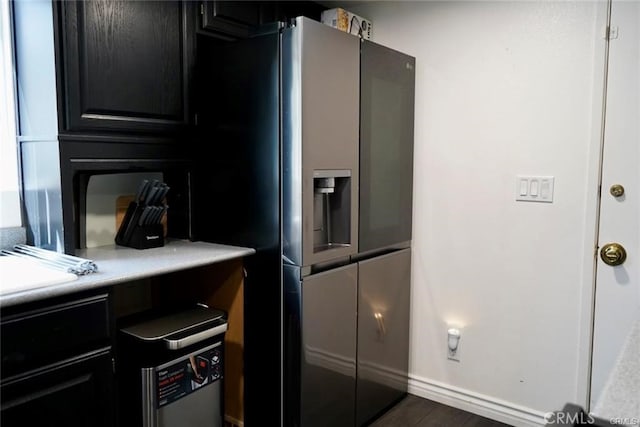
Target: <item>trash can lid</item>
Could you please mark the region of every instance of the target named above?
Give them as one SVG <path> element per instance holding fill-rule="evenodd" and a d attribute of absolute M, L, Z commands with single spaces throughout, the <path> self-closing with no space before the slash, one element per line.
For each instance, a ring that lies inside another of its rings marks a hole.
<path fill-rule="evenodd" d="M 157 318 L 130 326 L 121 330 L 123 332 L 141 340 L 148 341 L 156 341 L 178 333 L 188 334 L 191 329 L 194 333 L 201 331 L 208 326 L 213 327 L 226 323 L 225 312 L 217 309 L 197 306 L 196 308 Z"/>

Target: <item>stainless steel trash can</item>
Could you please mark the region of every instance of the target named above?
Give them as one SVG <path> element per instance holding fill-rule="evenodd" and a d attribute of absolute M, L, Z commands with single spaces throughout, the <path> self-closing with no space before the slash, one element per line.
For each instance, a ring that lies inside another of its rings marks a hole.
<path fill-rule="evenodd" d="M 223 425 L 223 390 L 224 334 L 228 328 L 224 311 L 202 307 L 192 309 L 148 320 L 125 327 L 120 330 L 119 345 L 120 358 L 123 362 L 122 376 L 119 380 L 121 393 L 121 419 L 119 424 L 147 427 L 217 427 Z"/>

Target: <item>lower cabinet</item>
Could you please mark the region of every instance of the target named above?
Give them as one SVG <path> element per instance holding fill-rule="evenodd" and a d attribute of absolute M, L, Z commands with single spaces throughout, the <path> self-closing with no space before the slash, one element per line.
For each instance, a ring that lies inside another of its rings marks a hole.
<path fill-rule="evenodd" d="M 112 406 L 113 374 L 111 353 L 108 348 L 97 352 L 62 362 L 15 377 L 3 382 L 0 390 L 2 397 L 2 409 L 0 413 L 0 424 L 4 427 L 43 426 L 55 427 L 94 426 L 106 427 L 114 425 Z"/>
<path fill-rule="evenodd" d="M 113 392 L 114 377 L 111 345 L 109 295 L 105 290 L 98 294 L 86 293 L 3 308 L 0 323 L 1 352 L 2 356 L 0 387 L 0 425 L 7 427 L 41 426 L 58 427 L 93 426 L 114 427 Z"/>
<path fill-rule="evenodd" d="M 2 308 L 0 312 L 0 427 L 138 427 L 118 406 L 116 391 L 130 384 L 118 356 L 123 354 L 116 332 L 126 319 L 149 314 L 166 313 L 192 307 L 199 303 L 224 310 L 227 314 L 228 329 L 225 334 L 224 393 L 224 415 L 226 422 L 243 426 L 245 418 L 244 396 L 250 392 L 260 396 L 261 392 L 270 390 L 271 384 L 245 386 L 244 270 L 242 261 L 235 259 L 218 264 L 178 271 L 118 285 L 111 288 L 69 295 Z M 141 401 L 131 403 L 141 408 Z M 355 287 L 352 298 L 355 305 Z M 185 421 L 183 426 L 192 425 Z"/>

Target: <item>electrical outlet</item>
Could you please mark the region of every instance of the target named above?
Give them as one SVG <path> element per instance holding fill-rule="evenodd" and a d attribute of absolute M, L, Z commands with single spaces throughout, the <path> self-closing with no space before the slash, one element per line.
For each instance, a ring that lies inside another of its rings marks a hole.
<path fill-rule="evenodd" d="M 455 352 L 450 350 L 451 349 L 447 349 L 447 359 L 452 361 L 459 362 L 460 362 L 460 349 L 458 348 Z"/>
<path fill-rule="evenodd" d="M 456 328 L 449 328 L 447 331 L 447 343 L 446 341 L 447 349 L 447 358 L 450 360 L 460 362 L 460 349 L 461 333 L 460 329 Z"/>

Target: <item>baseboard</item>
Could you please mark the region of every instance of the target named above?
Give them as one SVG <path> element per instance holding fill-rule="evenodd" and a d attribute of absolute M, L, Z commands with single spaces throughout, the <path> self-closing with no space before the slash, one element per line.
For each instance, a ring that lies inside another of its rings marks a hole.
<path fill-rule="evenodd" d="M 537 427 L 545 425 L 544 417 L 545 413 L 517 405 L 488 396 L 416 376 L 410 374 L 408 393 L 440 403 L 511 425 L 521 427 Z"/>

